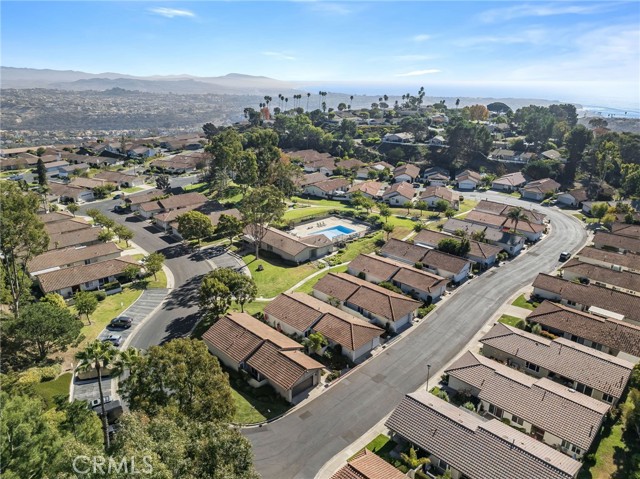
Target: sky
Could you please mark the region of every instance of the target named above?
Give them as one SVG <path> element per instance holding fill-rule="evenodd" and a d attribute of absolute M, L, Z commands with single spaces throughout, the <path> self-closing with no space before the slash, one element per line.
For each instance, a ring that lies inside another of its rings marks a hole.
<path fill-rule="evenodd" d="M 338 91 L 361 93 L 379 91 L 395 95 L 424 85 L 427 95 L 531 97 L 640 109 L 640 1 L 546 1 L 514 2 L 408 1 L 338 2 L 305 0 L 272 2 L 218 1 L 57 2 L 1 1 L 1 62 L 3 66 L 78 70 L 92 73 L 113 72 L 144 76 L 186 74 L 201 76 L 216 76 L 234 72 L 302 82 L 311 89 L 319 86 Z"/>

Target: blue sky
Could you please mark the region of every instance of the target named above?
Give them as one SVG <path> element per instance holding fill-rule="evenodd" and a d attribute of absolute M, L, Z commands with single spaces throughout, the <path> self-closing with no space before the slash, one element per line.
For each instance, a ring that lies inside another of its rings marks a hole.
<path fill-rule="evenodd" d="M 540 96 L 553 99 L 637 106 L 639 101 L 640 69 L 640 2 L 601 1 L 463 2 L 355 2 L 302 1 L 260 2 L 170 2 L 162 1 L 116 2 L 2 2 L 2 65 L 7 66 L 79 70 L 95 73 L 110 71 L 138 75 L 191 74 L 201 76 L 215 76 L 233 72 L 268 76 L 284 80 L 309 81 L 314 85 L 378 84 L 397 85 L 397 91 L 421 85 L 436 95 Z"/>

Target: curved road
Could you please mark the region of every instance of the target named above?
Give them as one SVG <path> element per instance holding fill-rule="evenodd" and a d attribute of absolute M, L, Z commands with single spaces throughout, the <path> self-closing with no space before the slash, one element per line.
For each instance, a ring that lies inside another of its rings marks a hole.
<path fill-rule="evenodd" d="M 549 272 L 557 267 L 559 254 L 564 250 L 573 251 L 582 246 L 587 238 L 586 231 L 578 220 L 554 209 L 548 209 L 496 193 L 465 194 L 471 198 L 485 198 L 510 204 L 534 207 L 547 214 L 551 221 L 552 231 L 549 236 L 526 253 L 499 268 L 494 268 L 468 283 L 424 321 L 415 326 L 405 339 L 392 345 L 315 399 L 283 418 L 261 428 L 250 428 L 243 431 L 253 444 L 256 467 L 264 479 L 312 479 L 327 461 L 362 435 L 396 407 L 406 393 L 414 391 L 426 381 L 426 364 L 430 362 L 433 371 L 438 371 L 458 353 L 506 300 L 519 289 L 532 282 L 538 272 Z"/>

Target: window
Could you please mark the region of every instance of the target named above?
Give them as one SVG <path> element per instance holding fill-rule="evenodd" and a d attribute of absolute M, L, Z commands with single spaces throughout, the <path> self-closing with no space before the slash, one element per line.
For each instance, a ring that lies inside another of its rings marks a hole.
<path fill-rule="evenodd" d="M 523 426 L 524 421 L 523 420 L 523 419 L 516 416 L 512 416 L 511 421 L 512 422 L 521 426 Z"/>
<path fill-rule="evenodd" d="M 614 401 L 614 397 L 611 395 L 607 394 L 603 394 L 602 399 L 605 402 L 612 404 Z"/>
<path fill-rule="evenodd" d="M 539 366 L 533 363 L 531 363 L 527 361 L 526 364 L 526 368 L 530 370 L 535 372 L 539 372 Z"/>
<path fill-rule="evenodd" d="M 586 395 L 591 396 L 593 391 L 593 389 L 592 388 L 580 383 L 577 383 L 575 390 Z"/>
<path fill-rule="evenodd" d="M 501 419 L 503 416 L 503 410 L 500 408 L 491 404 L 490 404 L 488 409 L 489 413 L 496 417 Z"/>
<path fill-rule="evenodd" d="M 576 306 L 577 303 L 575 301 L 567 300 L 567 304 L 570 306 Z"/>
<path fill-rule="evenodd" d="M 440 469 L 445 470 L 445 471 L 449 469 L 450 466 L 446 462 L 441 459 L 439 459 L 438 466 Z"/>
<path fill-rule="evenodd" d="M 576 446 L 565 440 L 562 440 L 562 444 L 561 446 L 563 450 L 569 451 L 578 455 L 580 455 L 582 451 L 581 450 L 580 448 Z"/>

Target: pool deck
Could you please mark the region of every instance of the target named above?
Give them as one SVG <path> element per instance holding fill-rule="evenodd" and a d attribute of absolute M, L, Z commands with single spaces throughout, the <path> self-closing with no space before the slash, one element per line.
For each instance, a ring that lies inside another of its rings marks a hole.
<path fill-rule="evenodd" d="M 300 224 L 299 224 L 289 233 L 301 238 L 318 234 L 322 231 L 340 226 L 348 228 L 352 230 L 359 236 L 363 235 L 368 230 L 367 226 L 349 219 L 336 217 L 331 216 L 323 219 Z"/>

